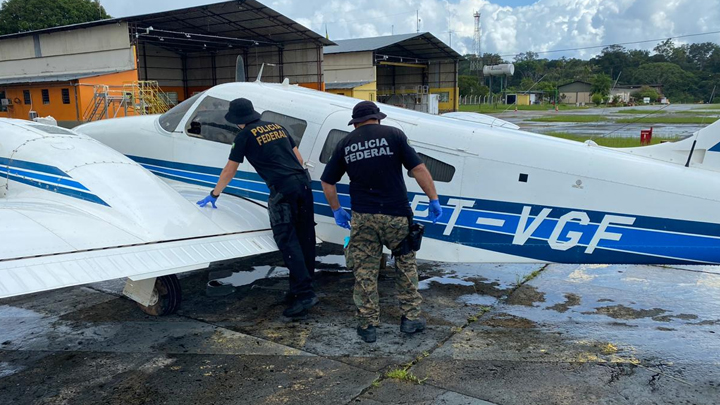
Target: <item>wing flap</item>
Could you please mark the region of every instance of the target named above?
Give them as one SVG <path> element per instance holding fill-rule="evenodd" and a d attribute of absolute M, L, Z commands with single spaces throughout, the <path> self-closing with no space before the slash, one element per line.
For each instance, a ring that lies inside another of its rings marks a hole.
<path fill-rule="evenodd" d="M 221 235 L 192 238 L 180 240 L 68 253 L 15 259 L 0 261 L 0 298 L 4 298 L 26 294 L 126 277 L 137 280 L 204 268 L 214 262 L 256 255 L 276 251 L 277 247 L 269 229 Z"/>

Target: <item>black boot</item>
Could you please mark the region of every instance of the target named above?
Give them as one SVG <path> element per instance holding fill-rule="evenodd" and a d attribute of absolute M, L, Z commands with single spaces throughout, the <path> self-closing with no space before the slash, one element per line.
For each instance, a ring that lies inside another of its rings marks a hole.
<path fill-rule="evenodd" d="M 376 330 L 375 326 L 371 325 L 370 324 L 367 328 L 363 328 L 359 326 L 357 328 L 357 334 L 362 338 L 364 342 L 368 343 L 372 343 L 376 341 L 377 337 Z"/>
<path fill-rule="evenodd" d="M 283 311 L 283 315 L 287 317 L 294 317 L 302 315 L 309 309 L 311 308 L 319 302 L 319 300 L 316 295 L 313 294 L 312 296 L 302 299 L 296 298 L 292 305 Z"/>
<path fill-rule="evenodd" d="M 417 320 L 410 320 L 403 316 L 401 320 L 400 328 L 402 333 L 411 334 L 422 331 L 426 328 L 426 320 L 422 318 L 418 318 Z"/>

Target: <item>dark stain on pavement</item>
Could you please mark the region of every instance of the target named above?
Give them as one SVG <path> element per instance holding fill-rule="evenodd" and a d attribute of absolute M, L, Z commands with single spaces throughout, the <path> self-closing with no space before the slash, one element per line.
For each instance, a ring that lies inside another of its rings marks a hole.
<path fill-rule="evenodd" d="M 496 328 L 528 329 L 537 327 L 537 324 L 529 319 L 520 317 L 505 313 L 497 313 L 488 319 L 481 322 L 480 325 Z"/>
<path fill-rule="evenodd" d="M 563 313 L 569 310 L 570 307 L 577 306 L 581 304 L 581 299 L 578 295 L 571 293 L 567 293 L 563 296 L 565 296 L 565 302 L 556 304 L 552 306 L 546 308 L 546 309 L 555 311 Z"/>
<path fill-rule="evenodd" d="M 601 315 L 605 315 L 615 319 L 623 319 L 625 320 L 658 317 L 668 311 L 658 308 L 648 309 L 634 309 L 620 304 L 613 306 L 609 306 L 596 308 L 594 312 L 581 312 L 585 315 L 592 315 L 596 314 Z"/>
<path fill-rule="evenodd" d="M 536 287 L 527 284 L 523 284 L 514 291 L 508 298 L 506 302 L 511 305 L 519 305 L 532 307 L 537 302 L 545 302 L 545 293 L 538 291 Z"/>

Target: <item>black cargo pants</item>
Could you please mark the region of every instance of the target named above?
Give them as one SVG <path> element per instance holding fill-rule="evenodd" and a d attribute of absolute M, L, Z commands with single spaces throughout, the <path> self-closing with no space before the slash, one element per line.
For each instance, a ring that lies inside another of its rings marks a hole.
<path fill-rule="evenodd" d="M 303 299 L 314 295 L 312 284 L 315 267 L 315 230 L 313 198 L 310 182 L 307 175 L 297 175 L 287 178 L 282 184 L 270 186 L 271 193 L 269 199 L 268 209 L 273 235 L 290 273 L 290 288 L 289 292 L 293 298 Z"/>

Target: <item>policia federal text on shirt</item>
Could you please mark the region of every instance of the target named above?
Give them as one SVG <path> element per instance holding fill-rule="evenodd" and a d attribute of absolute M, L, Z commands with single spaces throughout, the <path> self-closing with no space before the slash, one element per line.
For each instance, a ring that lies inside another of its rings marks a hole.
<path fill-rule="evenodd" d="M 306 311 L 319 302 L 312 288 L 315 260 L 315 237 L 313 199 L 309 176 L 302 165 L 302 158 L 294 142 L 283 127 L 277 124 L 262 121 L 249 100 L 241 98 L 231 102 L 226 120 L 237 125 L 241 129 L 235 138 L 228 161 L 220 176 L 218 183 L 210 195 L 197 204 L 204 206 L 210 202 L 214 208 L 220 194 L 235 175 L 240 164 L 246 157 L 271 191 L 268 202 L 269 216 L 274 238 L 290 272 L 290 305 L 282 314 L 291 317 L 304 315 Z"/>
<path fill-rule="evenodd" d="M 321 179 L 324 192 L 338 225 L 349 229 L 352 220 L 352 229 L 348 252 L 353 262 L 353 271 L 356 279 L 353 297 L 358 310 L 359 322 L 357 333 L 366 342 L 374 342 L 376 338 L 376 328 L 379 324 L 379 298 L 377 288 L 377 281 L 383 246 L 393 251 L 408 235 L 413 214 L 408 200 L 402 167 L 412 172 L 416 180 L 430 200 L 430 211 L 434 222 L 441 216 L 442 211 L 431 175 L 401 130 L 392 127 L 380 125 L 380 121 L 386 117 L 374 103 L 366 101 L 356 105 L 349 125 L 355 125 L 356 129 L 338 143 Z M 418 291 L 418 277 L 414 250 L 395 258 L 400 275 L 397 280 L 398 296 L 402 309 L 401 332 L 414 333 L 425 329 L 425 322 L 420 316 L 420 306 L 422 299 Z M 335 185 L 346 172 L 350 178 L 350 193 L 352 208 L 352 217 L 340 206 Z"/>

